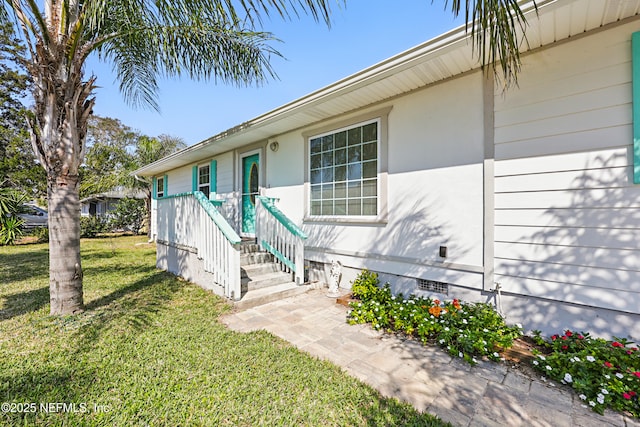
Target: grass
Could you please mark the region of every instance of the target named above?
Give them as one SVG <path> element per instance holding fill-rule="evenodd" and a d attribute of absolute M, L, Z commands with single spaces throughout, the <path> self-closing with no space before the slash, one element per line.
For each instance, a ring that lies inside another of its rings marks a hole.
<path fill-rule="evenodd" d="M 7 403 L 0 412 L 0 424 L 57 426 L 214 425 L 252 426 L 257 425 L 406 425 L 437 426 L 448 425 L 428 414 L 419 413 L 410 405 L 383 397 L 374 389 L 345 374 L 340 368 L 299 351 L 284 341 L 266 332 L 243 334 L 228 330 L 217 318 L 230 309 L 221 299 L 173 276 L 155 269 L 155 248 L 138 236 L 82 240 L 86 313 L 77 316 L 60 318 L 49 316 L 48 291 L 48 249 L 46 244 L 0 247 L 0 403 Z"/>

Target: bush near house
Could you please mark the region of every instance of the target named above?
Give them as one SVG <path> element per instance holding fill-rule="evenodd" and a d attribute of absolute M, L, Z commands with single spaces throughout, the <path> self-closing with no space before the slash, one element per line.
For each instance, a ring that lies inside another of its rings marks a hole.
<path fill-rule="evenodd" d="M 561 334 L 554 335 L 547 341 L 541 339 L 538 332 L 537 339 L 546 354 L 538 353 L 537 359 L 532 362 L 535 368 L 545 376 L 572 387 L 582 400 L 595 411 L 602 414 L 607 407 L 630 414 L 635 417 L 640 417 L 640 352 L 637 345 L 621 338 L 610 340 L 591 337 L 588 333 L 568 330 Z"/>
<path fill-rule="evenodd" d="M 80 217 L 80 230 L 81 228 L 80 236 L 83 238 L 91 238 L 96 237 L 99 233 L 103 233 L 109 231 L 109 225 L 107 219 L 99 216 L 89 216 L 85 217 Z"/>
<path fill-rule="evenodd" d="M 379 280 L 375 273 L 364 270 L 353 283 L 352 294 L 361 301 L 351 303 L 352 309 L 349 313 L 349 323 L 371 323 L 374 329 L 402 332 L 410 336 L 415 336 L 424 343 L 434 342 L 446 349 L 450 355 L 461 358 L 472 364 L 477 364 L 477 357 L 486 357 L 493 360 L 500 360 L 499 350 L 511 347 L 514 339 L 522 335 L 521 326 L 509 326 L 490 304 L 473 304 L 463 303 L 456 299 L 446 302 L 436 299 L 413 296 L 405 298 L 400 294 L 396 296 L 392 295 L 389 284 L 379 287 Z"/>
<path fill-rule="evenodd" d="M 509 326 L 491 305 L 463 303 L 456 299 L 445 302 L 435 299 L 412 296 L 404 299 L 402 295 L 392 296 L 388 283 L 381 287 L 377 275 L 365 269 L 352 284 L 352 294 L 360 301 L 352 302 L 348 320 L 351 324 L 370 323 L 374 329 L 380 329 L 392 332 L 400 332 L 419 338 L 424 343 L 434 343 L 446 349 L 451 356 L 463 358 L 472 364 L 477 363 L 477 357 L 484 357 L 496 361 L 500 360 L 500 351 L 511 347 L 514 340 L 522 335 L 521 325 Z M 640 347 L 620 337 L 609 340 L 591 337 L 588 333 L 567 330 L 562 334 L 554 335 L 548 340 L 543 339 L 538 331 L 533 338 L 540 350 L 533 350 L 537 356 L 532 365 L 547 377 L 572 387 L 587 406 L 602 414 L 607 407 L 626 413 L 636 418 L 640 417 Z"/>
<path fill-rule="evenodd" d="M 123 198 L 118 203 L 115 209 L 111 212 L 109 225 L 112 230 L 129 230 L 136 234 L 139 233 L 146 215 L 147 214 L 144 200 L 131 198 Z"/>

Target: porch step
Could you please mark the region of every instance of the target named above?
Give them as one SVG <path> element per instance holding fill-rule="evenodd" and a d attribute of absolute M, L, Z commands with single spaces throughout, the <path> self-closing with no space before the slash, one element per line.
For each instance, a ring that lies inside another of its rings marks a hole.
<path fill-rule="evenodd" d="M 253 240 L 249 240 L 251 241 L 244 241 L 240 243 L 239 247 L 241 254 L 249 254 L 253 253 L 262 252 L 262 248 Z"/>
<path fill-rule="evenodd" d="M 291 274 L 279 271 L 270 272 L 250 277 L 245 277 L 241 279 L 241 287 L 243 295 L 247 292 L 265 288 L 273 287 L 285 283 L 292 282 L 292 276 Z"/>
<path fill-rule="evenodd" d="M 298 285 L 293 282 L 282 283 L 282 284 L 265 288 L 250 291 L 243 295 L 242 299 L 234 303 L 234 307 L 240 310 L 244 310 L 271 302 L 290 297 L 304 293 L 312 289 L 312 285 Z"/>
<path fill-rule="evenodd" d="M 310 289 L 310 285 L 297 285 L 294 281 L 291 273 L 282 272 L 278 263 L 274 262 L 274 256 L 267 252 L 263 251 L 261 247 L 251 240 L 240 243 L 241 283 L 242 298 L 233 305 L 238 309 L 247 309 L 264 304 L 306 292 Z"/>
<path fill-rule="evenodd" d="M 246 266 L 254 264 L 272 263 L 274 258 L 272 254 L 265 252 L 259 252 L 255 251 L 257 252 L 243 253 L 240 256 L 240 262 L 241 266 Z"/>

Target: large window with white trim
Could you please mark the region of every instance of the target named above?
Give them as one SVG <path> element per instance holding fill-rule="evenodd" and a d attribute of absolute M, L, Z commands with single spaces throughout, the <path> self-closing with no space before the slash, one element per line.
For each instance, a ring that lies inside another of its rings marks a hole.
<path fill-rule="evenodd" d="M 378 162 L 379 140 L 379 120 L 376 119 L 308 138 L 309 156 L 310 211 L 311 216 L 376 216 L 378 212 Z"/>

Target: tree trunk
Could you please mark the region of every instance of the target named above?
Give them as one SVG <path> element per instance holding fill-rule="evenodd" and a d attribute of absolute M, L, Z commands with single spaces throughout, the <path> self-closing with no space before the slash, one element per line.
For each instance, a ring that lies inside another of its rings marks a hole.
<path fill-rule="evenodd" d="M 50 290 L 50 315 L 66 315 L 78 313 L 84 310 L 83 300 L 82 271 L 80 253 L 80 231 L 79 216 L 80 208 L 78 182 L 78 176 L 62 176 L 57 178 L 49 176 L 48 185 L 49 230 Z"/>

